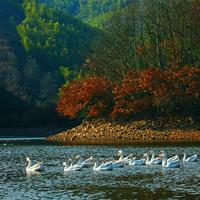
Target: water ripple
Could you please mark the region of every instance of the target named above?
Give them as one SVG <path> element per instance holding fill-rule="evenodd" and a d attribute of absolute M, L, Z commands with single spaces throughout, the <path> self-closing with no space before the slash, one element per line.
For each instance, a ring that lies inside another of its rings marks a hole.
<path fill-rule="evenodd" d="M 200 192 L 200 167 L 199 162 L 182 164 L 180 169 L 165 169 L 159 166 L 144 166 L 140 167 L 126 166 L 125 168 L 117 169 L 111 172 L 93 172 L 91 168 L 85 169 L 80 172 L 76 172 L 64 173 L 62 163 L 69 158 L 79 154 L 86 158 L 92 155 L 100 160 L 110 159 L 114 159 L 117 150 L 119 150 L 119 147 L 106 146 L 100 147 L 89 146 L 85 147 L 81 146 L 73 146 L 39 145 L 14 144 L 0 144 L 0 194 L 0 199 L 10 200 L 11 199 L 69 199 L 198 199 Z M 25 156 L 31 157 L 35 161 L 42 160 L 45 164 L 46 170 L 40 173 L 30 174 L 25 174 Z M 165 149 L 170 155 L 179 154 L 181 157 L 184 151 L 191 155 L 200 152 L 200 147 L 197 146 L 185 147 L 165 147 Z M 147 150 L 154 149 L 157 153 L 164 147 L 129 147 L 121 147 L 125 154 L 134 153 L 139 159 Z"/>

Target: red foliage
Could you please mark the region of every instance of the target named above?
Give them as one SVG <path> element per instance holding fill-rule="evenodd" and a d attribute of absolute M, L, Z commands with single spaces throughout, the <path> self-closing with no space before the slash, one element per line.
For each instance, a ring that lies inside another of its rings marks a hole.
<path fill-rule="evenodd" d="M 177 112 L 177 110 L 183 109 L 187 110 L 187 107 L 200 97 L 200 68 L 187 66 L 183 68 L 158 69 L 156 68 L 151 68 L 143 70 L 139 72 L 130 72 L 126 75 L 121 84 L 116 86 L 114 90 L 115 99 L 115 105 L 111 114 L 112 118 L 124 118 L 129 117 L 135 115 L 139 113 L 145 115 L 145 111 L 157 110 L 158 113 L 165 113 Z"/>
<path fill-rule="evenodd" d="M 149 78 L 147 75 L 145 78 L 141 72 L 130 71 L 124 78 L 121 84 L 120 85 L 116 85 L 113 92 L 115 97 L 114 101 L 115 103 L 113 110 L 111 114 L 112 118 L 127 118 L 137 113 L 141 113 L 147 106 L 150 102 L 150 100 L 147 96 L 147 92 L 146 88 L 148 85 Z"/>
<path fill-rule="evenodd" d="M 117 83 L 112 83 L 105 78 L 93 76 L 86 79 L 72 81 L 68 86 L 64 86 L 61 91 L 61 95 L 57 107 L 58 112 L 64 115 L 72 118 L 77 117 L 80 113 L 84 113 L 88 117 L 111 117 L 115 119 L 123 118 L 121 119 L 129 118 L 137 114 L 144 115 L 147 113 L 155 111 L 160 114 L 174 113 L 182 111 L 186 112 L 187 110 L 191 109 L 191 105 L 195 105 L 195 101 L 200 107 L 200 68 L 196 67 L 186 66 L 182 68 L 173 68 L 163 69 L 151 68 L 139 71 L 129 71 L 121 82 Z"/>
<path fill-rule="evenodd" d="M 62 87 L 61 91 L 61 95 L 59 100 L 57 104 L 57 111 L 61 114 L 68 117 L 73 118 L 77 117 L 80 113 L 81 112 L 85 112 L 85 115 L 89 117 L 99 117 L 104 115 L 107 111 L 111 101 L 112 101 L 112 94 L 111 83 L 107 79 L 100 77 L 93 76 L 82 80 L 76 80 L 72 81 L 69 85 Z"/>

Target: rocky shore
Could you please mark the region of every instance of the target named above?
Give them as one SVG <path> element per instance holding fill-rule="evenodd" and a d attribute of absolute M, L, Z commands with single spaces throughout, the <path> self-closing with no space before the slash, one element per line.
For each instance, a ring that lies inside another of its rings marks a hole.
<path fill-rule="evenodd" d="M 63 143 L 67 145 L 120 145 L 124 144 L 147 143 L 155 143 L 159 142 L 163 143 L 186 142 L 200 142 L 200 123 L 194 121 L 190 118 L 178 119 L 174 118 L 168 119 L 164 119 L 160 119 L 150 120 L 142 120 L 134 121 L 127 123 L 120 123 L 108 122 L 103 120 L 84 122 L 78 126 L 66 131 L 61 132 L 55 135 L 53 135 L 47 138 L 50 141 Z"/>

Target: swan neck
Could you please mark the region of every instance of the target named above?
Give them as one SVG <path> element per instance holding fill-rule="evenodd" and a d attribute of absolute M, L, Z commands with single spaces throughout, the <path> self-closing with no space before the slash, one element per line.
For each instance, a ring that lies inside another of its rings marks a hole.
<path fill-rule="evenodd" d="M 27 161 L 28 163 L 26 168 L 28 169 L 31 165 L 31 160 L 29 158 Z"/>
<path fill-rule="evenodd" d="M 150 162 L 150 158 L 148 153 L 146 156 L 146 163 Z"/>
<path fill-rule="evenodd" d="M 154 151 L 152 151 L 152 155 L 151 160 L 155 159 L 155 155 Z"/>
<path fill-rule="evenodd" d="M 88 162 L 92 160 L 94 158 L 92 156 L 90 157 L 89 158 L 84 161 L 87 162 Z"/>
<path fill-rule="evenodd" d="M 186 161 L 186 153 L 184 153 L 183 160 L 184 161 Z"/>
<path fill-rule="evenodd" d="M 123 158 L 123 154 L 120 154 L 119 162 L 120 161 L 122 161 L 124 157 Z"/>
<path fill-rule="evenodd" d="M 162 158 L 162 166 L 165 167 L 167 163 L 167 157 L 165 156 L 163 157 Z"/>
<path fill-rule="evenodd" d="M 96 170 L 97 166 L 97 165 L 96 161 L 93 167 L 93 170 Z"/>

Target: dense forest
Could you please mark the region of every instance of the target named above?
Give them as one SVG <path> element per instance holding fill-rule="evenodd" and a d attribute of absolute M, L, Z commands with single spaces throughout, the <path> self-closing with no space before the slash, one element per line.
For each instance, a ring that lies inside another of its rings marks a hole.
<path fill-rule="evenodd" d="M 77 18 L 78 18 L 92 26 L 103 28 L 103 27 L 107 20 L 112 14 L 114 12 L 117 10 L 125 8 L 137 0 L 61 0 L 38 0 L 38 2 L 44 3 L 49 6 L 54 6 L 58 9 L 68 13 Z"/>
<path fill-rule="evenodd" d="M 57 109 L 62 115 L 74 118 L 80 117 L 93 118 L 105 118 L 111 120 L 131 120 L 137 118 L 168 117 L 172 116 L 191 117 L 199 120 L 200 96 L 200 39 L 200 0 L 188 0 L 184 1 L 180 0 L 143 0 L 135 3 L 124 9 L 116 11 L 108 21 L 105 27 L 106 34 L 102 35 L 94 42 L 92 51 L 81 70 L 82 79 L 72 81 L 71 83 L 62 87 L 60 98 L 57 105 Z"/>
<path fill-rule="evenodd" d="M 103 34 L 102 30 L 93 27 L 85 23 L 86 17 L 78 17 L 85 14 L 90 10 L 88 17 L 96 17 L 101 15 L 114 9 L 115 5 L 114 1 L 109 2 L 109 9 L 107 10 L 105 2 L 100 3 L 95 1 L 84 1 L 84 5 L 78 1 L 50 1 L 28 0 L 1 0 L 0 3 L 0 80 L 0 102 L 0 110 L 2 114 L 0 118 L 0 126 L 4 127 L 11 126 L 45 126 L 62 123 L 67 124 L 57 115 L 55 107 L 58 96 L 60 86 L 68 81 L 73 79 L 79 75 L 80 68 L 91 51 L 92 41 L 101 34 Z M 98 4 L 98 9 L 92 9 L 91 4 Z M 103 7 L 106 9 L 102 12 Z M 77 13 L 74 12 L 77 8 Z"/>
<path fill-rule="evenodd" d="M 46 126 L 53 125 L 57 126 L 75 123 L 69 119 L 98 118 L 105 118 L 111 120 L 130 120 L 136 118 L 157 117 L 171 115 L 191 116 L 199 119 L 200 97 L 200 59 L 200 0 L 194 0 L 106 0 L 0 0 L 0 7 L 0 109 L 1 113 L 0 122 L 0 127 L 19 126 Z"/>

